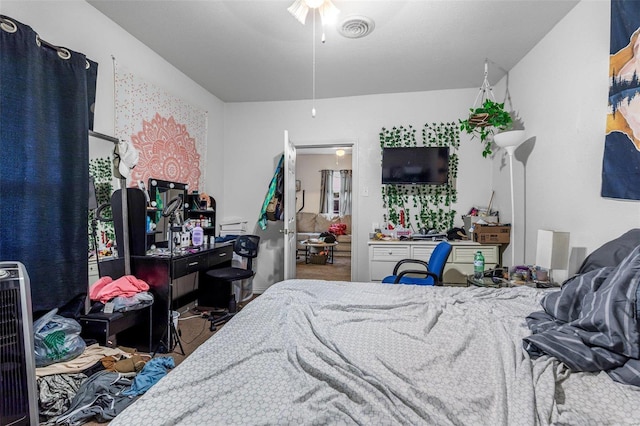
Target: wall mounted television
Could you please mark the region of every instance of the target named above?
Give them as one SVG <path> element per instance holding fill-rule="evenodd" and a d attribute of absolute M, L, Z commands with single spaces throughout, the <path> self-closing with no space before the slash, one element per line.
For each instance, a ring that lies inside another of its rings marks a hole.
<path fill-rule="evenodd" d="M 449 147 L 384 147 L 382 155 L 382 184 L 413 184 L 442 185 L 448 183 L 449 151 Z"/>

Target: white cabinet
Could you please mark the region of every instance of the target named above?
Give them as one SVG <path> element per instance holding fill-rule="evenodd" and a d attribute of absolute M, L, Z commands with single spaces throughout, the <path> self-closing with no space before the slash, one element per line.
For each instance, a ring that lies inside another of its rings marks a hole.
<path fill-rule="evenodd" d="M 380 281 L 385 277 L 392 274 L 395 264 L 401 259 L 415 259 L 428 261 L 433 250 L 438 243 L 437 241 L 369 241 L 369 250 L 370 281 Z M 473 261 L 475 253 L 480 249 L 485 259 L 485 269 L 496 268 L 500 263 L 500 256 L 499 245 L 484 245 L 469 241 L 462 241 L 458 242 L 450 242 L 452 250 L 444 270 L 443 278 L 444 284 L 466 284 L 466 276 L 473 273 Z M 407 265 L 407 268 L 415 268 L 416 265 Z"/>

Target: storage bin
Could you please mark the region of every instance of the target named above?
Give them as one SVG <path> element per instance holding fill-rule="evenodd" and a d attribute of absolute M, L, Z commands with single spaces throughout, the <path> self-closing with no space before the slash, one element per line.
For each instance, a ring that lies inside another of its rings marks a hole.
<path fill-rule="evenodd" d="M 327 255 L 314 254 L 310 254 L 310 263 L 315 264 L 319 264 L 323 265 L 327 263 L 328 257 Z"/>

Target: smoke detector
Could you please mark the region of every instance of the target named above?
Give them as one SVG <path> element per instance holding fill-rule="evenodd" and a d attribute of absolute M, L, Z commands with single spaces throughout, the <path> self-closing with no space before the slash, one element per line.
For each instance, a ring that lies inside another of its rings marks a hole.
<path fill-rule="evenodd" d="M 373 20 L 364 16 L 351 16 L 344 19 L 338 28 L 338 32 L 344 37 L 353 39 L 362 38 L 371 33 L 375 29 L 375 24 Z"/>

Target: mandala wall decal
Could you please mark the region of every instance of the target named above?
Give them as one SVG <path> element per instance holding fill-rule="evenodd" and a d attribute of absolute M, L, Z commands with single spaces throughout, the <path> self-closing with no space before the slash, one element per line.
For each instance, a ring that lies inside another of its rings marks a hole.
<path fill-rule="evenodd" d="M 150 177 L 175 182 L 187 183 L 190 189 L 197 189 L 201 173 L 200 168 L 200 156 L 196 148 L 195 139 L 190 136 L 185 125 L 176 122 L 173 117 L 165 118 L 157 113 L 151 121 L 143 121 L 142 130 L 131 138 L 133 144 L 140 152 L 139 164 L 132 170 L 132 181 L 136 182 L 141 180 L 146 183 Z"/>

